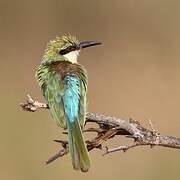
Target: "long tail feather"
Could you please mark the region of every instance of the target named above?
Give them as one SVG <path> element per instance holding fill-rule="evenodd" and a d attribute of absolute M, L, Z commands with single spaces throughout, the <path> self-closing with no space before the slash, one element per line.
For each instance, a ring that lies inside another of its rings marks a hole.
<path fill-rule="evenodd" d="M 83 172 L 87 172 L 90 166 L 89 154 L 83 137 L 81 128 L 78 120 L 73 121 L 69 122 L 68 123 L 68 132 L 69 144 L 69 148 L 71 156 L 73 168 L 76 170 L 81 170 Z"/>

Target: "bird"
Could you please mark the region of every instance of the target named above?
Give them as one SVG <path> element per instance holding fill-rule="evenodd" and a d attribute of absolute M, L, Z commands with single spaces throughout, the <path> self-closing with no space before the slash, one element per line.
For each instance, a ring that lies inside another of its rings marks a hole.
<path fill-rule="evenodd" d="M 68 135 L 68 139 L 69 151 L 71 155 L 72 166 L 74 170 L 79 170 L 83 172 L 87 172 L 90 167 L 90 160 L 88 151 L 83 135 L 82 131 L 85 124 L 85 119 L 87 111 L 87 93 L 88 79 L 87 72 L 83 65 L 79 64 L 77 61 L 80 51 L 85 48 L 101 44 L 101 42 L 95 41 L 85 41 L 79 42 L 75 36 L 69 35 L 63 35 L 55 38 L 48 43 L 43 55 L 41 63 L 36 72 L 36 76 L 42 91 L 42 93 L 49 107 L 52 118 L 58 126 L 64 129 L 67 129 Z"/>

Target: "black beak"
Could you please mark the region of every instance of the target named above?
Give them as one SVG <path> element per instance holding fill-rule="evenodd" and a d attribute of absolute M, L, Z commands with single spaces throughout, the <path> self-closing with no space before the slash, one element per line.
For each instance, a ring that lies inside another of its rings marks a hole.
<path fill-rule="evenodd" d="M 96 41 L 82 41 L 84 42 L 80 42 L 80 49 L 81 49 L 93 46 L 100 45 L 103 43 Z"/>

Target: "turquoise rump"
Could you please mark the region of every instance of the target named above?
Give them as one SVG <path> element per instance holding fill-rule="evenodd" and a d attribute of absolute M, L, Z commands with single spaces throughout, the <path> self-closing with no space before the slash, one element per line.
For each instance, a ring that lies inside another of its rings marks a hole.
<path fill-rule="evenodd" d="M 64 80 L 65 86 L 65 91 L 63 99 L 64 103 L 65 111 L 65 113 L 69 122 L 75 122 L 73 121 L 78 120 L 79 116 L 79 106 L 80 90 L 80 82 L 78 77 L 71 76 L 67 76 Z"/>

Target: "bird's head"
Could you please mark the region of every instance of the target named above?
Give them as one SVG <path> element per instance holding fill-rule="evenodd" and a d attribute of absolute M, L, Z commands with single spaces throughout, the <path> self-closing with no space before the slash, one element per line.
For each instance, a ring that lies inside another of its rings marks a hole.
<path fill-rule="evenodd" d="M 81 49 L 97 45 L 99 45 L 102 43 L 95 41 L 87 41 L 79 42 L 74 36 L 68 35 L 69 36 L 65 36 L 57 37 L 49 42 L 43 56 L 43 62 L 54 61 L 68 61 L 72 63 L 77 63 L 77 59 L 80 51 Z"/>

